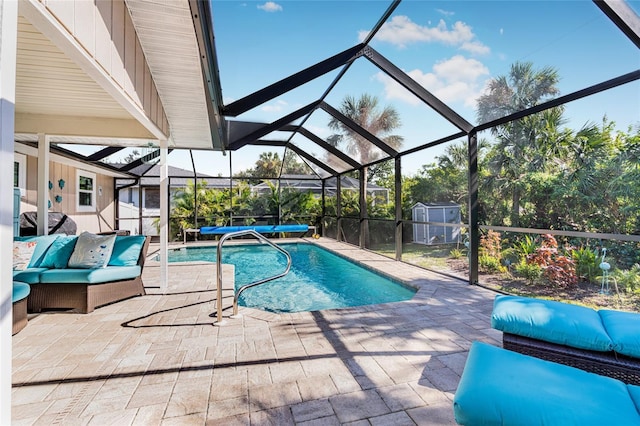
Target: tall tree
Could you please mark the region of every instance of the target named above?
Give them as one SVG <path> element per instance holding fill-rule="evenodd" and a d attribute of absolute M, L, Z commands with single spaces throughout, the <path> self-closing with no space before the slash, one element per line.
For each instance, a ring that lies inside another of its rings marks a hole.
<path fill-rule="evenodd" d="M 391 106 L 380 107 L 378 98 L 364 93 L 359 99 L 347 95 L 341 104 L 340 112 L 347 117 L 394 149 L 399 149 L 403 143 L 404 137 L 391 133 L 401 125 L 400 116 L 396 109 Z M 368 164 L 380 158 L 382 154 L 380 149 L 376 147 L 373 143 L 357 133 L 336 118 L 332 118 L 329 122 L 329 128 L 337 132 L 327 139 L 328 143 L 341 149 L 364 165 L 364 174 L 367 180 L 370 176 Z M 367 183 L 365 180 L 365 193 Z"/>
<path fill-rule="evenodd" d="M 396 109 L 391 106 L 380 107 L 378 98 L 364 93 L 359 99 L 348 95 L 344 99 L 339 109 L 341 113 L 394 149 L 399 149 L 403 142 L 404 137 L 391 133 L 401 125 L 400 116 Z M 328 138 L 327 142 L 336 147 L 344 149 L 348 154 L 364 165 L 363 169 L 364 183 L 364 191 L 367 195 L 367 181 L 369 177 L 368 164 L 380 158 L 382 153 L 373 143 L 354 131 L 336 118 L 331 118 L 328 125 L 335 133 Z M 365 235 L 366 242 L 369 235 Z"/>
<path fill-rule="evenodd" d="M 496 139 L 497 145 L 489 164 L 493 176 L 489 182 L 503 191 L 511 194 L 511 211 L 510 218 L 511 226 L 518 226 L 522 187 L 522 180 L 526 171 L 534 169 L 546 161 L 548 150 L 554 148 L 554 143 L 548 139 L 550 135 L 557 136 L 556 130 L 562 122 L 562 108 L 558 107 L 544 112 L 492 128 L 491 133 Z M 548 67 L 536 70 L 530 62 L 517 62 L 512 65 L 508 75 L 499 77 L 489 83 L 488 91 L 478 99 L 477 114 L 479 120 L 482 124 L 534 106 L 560 94 L 557 86 L 559 79 L 558 73 L 554 68 Z"/>
<path fill-rule="evenodd" d="M 380 139 L 391 147 L 397 149 L 402 145 L 404 137 L 392 134 L 401 124 L 400 116 L 396 109 L 391 106 L 380 107 L 378 98 L 364 93 L 359 99 L 347 95 L 341 103 L 340 112 L 366 130 Z M 368 164 L 380 158 L 381 154 L 380 150 L 372 143 L 335 118 L 331 118 L 329 122 L 329 128 L 337 132 L 326 140 L 333 146 L 344 149 L 348 154 L 363 164 Z"/>

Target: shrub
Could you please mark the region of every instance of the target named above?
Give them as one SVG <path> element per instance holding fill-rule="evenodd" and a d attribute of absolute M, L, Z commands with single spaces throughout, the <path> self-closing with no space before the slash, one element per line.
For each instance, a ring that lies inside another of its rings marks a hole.
<path fill-rule="evenodd" d="M 515 265 L 515 270 L 518 275 L 524 278 L 532 285 L 541 277 L 543 272 L 541 267 L 534 263 L 527 263 L 526 261 L 522 261 Z"/>
<path fill-rule="evenodd" d="M 514 265 L 518 263 L 520 260 L 516 249 L 511 247 L 506 249 L 501 252 L 501 263 L 506 266 L 509 267 L 510 265 Z"/>
<path fill-rule="evenodd" d="M 617 269 L 613 274 L 619 289 L 628 293 L 632 293 L 640 291 L 640 264 L 635 264 L 628 270 L 623 270 Z"/>
<path fill-rule="evenodd" d="M 578 281 L 575 268 L 575 262 L 567 256 L 558 253 L 558 245 L 556 240 L 551 234 L 545 234 L 540 247 L 536 249 L 535 253 L 528 256 L 527 263 L 538 265 L 543 271 L 544 276 L 551 284 L 563 287 L 576 286 Z"/>
<path fill-rule="evenodd" d="M 451 251 L 450 249 L 449 256 L 453 259 L 459 259 L 465 256 L 465 255 L 462 250 L 458 249 L 452 249 Z"/>
<path fill-rule="evenodd" d="M 499 261 L 501 258 L 501 238 L 499 233 L 491 230 L 489 230 L 486 235 L 482 235 L 480 238 L 480 254 L 495 258 Z"/>
<path fill-rule="evenodd" d="M 498 272 L 502 273 L 507 271 L 507 267 L 503 266 L 498 258 L 486 255 L 487 254 L 483 254 L 479 256 L 479 267 L 482 272 L 491 273 Z"/>
<path fill-rule="evenodd" d="M 595 281 L 599 272 L 599 262 L 597 254 L 597 250 L 591 250 L 587 247 L 583 247 L 571 251 L 571 257 L 575 263 L 575 267 L 578 278 L 587 282 L 595 282 Z"/>

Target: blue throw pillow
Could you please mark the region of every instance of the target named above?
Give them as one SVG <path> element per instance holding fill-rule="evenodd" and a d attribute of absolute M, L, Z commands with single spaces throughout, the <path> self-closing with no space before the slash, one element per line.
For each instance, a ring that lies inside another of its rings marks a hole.
<path fill-rule="evenodd" d="M 110 266 L 135 266 L 137 263 L 146 237 L 143 235 L 138 235 L 134 236 L 117 236 L 115 242 L 112 254 L 108 264 Z"/>
<path fill-rule="evenodd" d="M 106 235 L 98 235 L 87 232 L 83 232 L 78 238 L 76 245 L 70 258 L 68 264 L 68 268 L 102 268 L 107 266 L 114 246 L 116 234 Z"/>
<path fill-rule="evenodd" d="M 640 358 L 640 314 L 636 313 L 610 310 L 600 310 L 599 313 L 605 328 L 612 340 L 614 345 L 614 351 L 631 357 Z"/>
<path fill-rule="evenodd" d="M 613 343 L 603 325 L 598 312 L 590 308 L 554 301 L 506 295 L 499 295 L 495 297 L 491 321 L 492 327 L 501 331 L 513 334 L 577 348 L 598 351 L 613 351 Z"/>
<path fill-rule="evenodd" d="M 59 235 L 51 245 L 44 258 L 41 263 L 40 267 L 45 268 L 54 268 L 61 269 L 66 268 L 69 260 L 74 250 L 78 237 L 74 235 Z"/>

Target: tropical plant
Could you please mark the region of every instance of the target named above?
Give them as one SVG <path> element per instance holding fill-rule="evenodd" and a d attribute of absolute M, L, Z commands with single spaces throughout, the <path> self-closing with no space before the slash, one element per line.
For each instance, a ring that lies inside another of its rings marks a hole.
<path fill-rule="evenodd" d="M 514 247 L 518 254 L 521 259 L 526 259 L 529 255 L 533 254 L 538 246 L 535 240 L 535 238 L 529 235 L 525 235 L 524 237 L 520 239 L 515 242 Z"/>
<path fill-rule="evenodd" d="M 599 263 L 597 253 L 598 253 L 597 249 L 592 250 L 587 247 L 581 247 L 571 251 L 571 257 L 575 263 L 576 273 L 579 279 L 588 282 L 593 282 L 595 281 L 599 271 Z"/>
<path fill-rule="evenodd" d="M 634 293 L 640 291 L 640 264 L 635 264 L 628 270 L 621 270 L 619 269 L 614 271 L 613 276 L 619 288 L 628 293 Z"/>
<path fill-rule="evenodd" d="M 492 175 L 485 181 L 502 193 L 511 194 L 511 207 L 510 222 L 511 226 L 518 226 L 522 193 L 522 179 L 526 170 L 536 170 L 546 161 L 548 149 L 553 149 L 558 140 L 550 141 L 546 136 L 559 134 L 555 130 L 562 122 L 562 107 L 558 107 L 501 125 L 492 128 L 491 132 L 498 142 L 488 165 Z M 548 67 L 536 71 L 530 62 L 517 62 L 512 65 L 508 76 L 500 76 L 490 82 L 486 93 L 478 98 L 477 116 L 480 123 L 488 122 L 537 105 L 557 95 L 559 91 L 557 87 L 559 76 L 555 69 Z"/>
<path fill-rule="evenodd" d="M 175 220 L 176 224 L 180 229 L 197 227 L 196 223 L 196 219 L 205 219 L 210 223 L 215 222 L 216 225 L 222 225 L 228 220 L 231 199 L 229 189 L 207 188 L 207 181 L 201 180 L 196 183 L 189 181 L 185 187 L 174 194 L 172 200 L 172 216 Z M 197 211 L 195 207 L 197 203 Z"/>

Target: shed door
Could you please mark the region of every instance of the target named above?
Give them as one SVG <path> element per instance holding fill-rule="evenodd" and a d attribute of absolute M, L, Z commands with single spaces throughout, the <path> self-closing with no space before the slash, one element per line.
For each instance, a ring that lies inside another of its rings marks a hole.
<path fill-rule="evenodd" d="M 426 232 L 425 234 L 426 225 L 422 224 L 413 224 L 414 232 L 414 242 L 424 244 L 426 244 Z M 417 222 L 424 222 L 426 218 L 425 209 L 424 207 L 415 207 L 413 213 L 413 220 Z"/>

